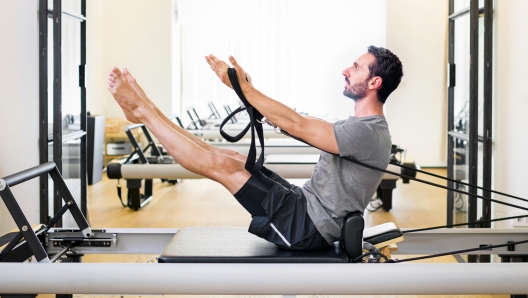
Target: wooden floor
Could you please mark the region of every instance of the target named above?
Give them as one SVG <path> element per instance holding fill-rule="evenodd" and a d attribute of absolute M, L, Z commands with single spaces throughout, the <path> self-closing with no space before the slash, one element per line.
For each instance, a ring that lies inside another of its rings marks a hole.
<path fill-rule="evenodd" d="M 88 215 L 91 226 L 95 228 L 175 228 L 194 226 L 235 226 L 248 227 L 251 217 L 237 202 L 229 192 L 218 183 L 206 179 L 186 180 L 173 185 L 156 180 L 154 187 L 154 199 L 137 212 L 121 206 L 116 191 L 117 180 L 108 180 L 103 173 L 104 179 L 89 187 L 88 192 L 89 203 L 88 210 Z M 375 212 L 365 212 L 365 222 L 367 227 L 391 221 L 404 228 L 416 228 L 446 224 L 446 191 L 441 189 L 416 182 L 404 185 L 400 179 L 393 193 L 393 207 L 390 212 L 386 212 L 381 209 Z M 146 262 L 156 255 L 88 255 L 83 258 L 83 262 Z M 455 257 L 447 256 L 421 262 L 456 262 Z M 445 185 L 442 180 L 418 174 L 418 177 L 437 183 Z M 445 169 L 424 169 L 443 176 L 447 175 Z M 468 296 L 457 296 L 458 297 L 510 297 L 507 295 L 490 295 Z M 290 180 L 297 185 L 302 185 L 305 180 Z M 428 297 L 426 296 L 393 296 L 379 296 L 380 297 Z M 235 296 L 207 296 L 211 297 L 237 297 Z M 279 296 L 254 296 L 258 297 L 281 297 Z M 346 297 L 344 296 L 323 296 L 327 297 Z M 38 295 L 42 298 L 48 295 Z M 74 295 L 78 297 L 88 295 Z"/>

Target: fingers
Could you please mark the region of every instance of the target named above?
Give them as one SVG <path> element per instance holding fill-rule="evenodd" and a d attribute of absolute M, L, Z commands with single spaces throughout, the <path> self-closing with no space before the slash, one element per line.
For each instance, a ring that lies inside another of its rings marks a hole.
<path fill-rule="evenodd" d="M 232 55 L 231 57 L 230 55 L 229 60 L 235 69 L 238 75 L 238 79 L 241 84 L 248 82 L 249 82 L 251 86 L 251 79 L 249 76 L 237 62 L 235 58 Z"/>
<path fill-rule="evenodd" d="M 233 66 L 238 66 L 238 65 L 235 58 L 233 56 L 229 56 L 229 60 Z"/>
<path fill-rule="evenodd" d="M 230 62 L 239 74 L 242 73 L 244 73 L 242 67 L 239 65 L 238 64 L 236 60 L 233 56 L 230 56 L 229 59 Z"/>

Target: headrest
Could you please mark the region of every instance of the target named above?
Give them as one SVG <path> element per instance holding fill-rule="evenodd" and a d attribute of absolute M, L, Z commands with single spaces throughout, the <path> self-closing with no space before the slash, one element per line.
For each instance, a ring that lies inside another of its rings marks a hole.
<path fill-rule="evenodd" d="M 362 247 L 364 224 L 364 220 L 361 212 L 358 211 L 350 213 L 345 217 L 342 228 L 342 238 L 341 242 L 347 254 L 351 261 L 358 257 L 362 254 Z"/>

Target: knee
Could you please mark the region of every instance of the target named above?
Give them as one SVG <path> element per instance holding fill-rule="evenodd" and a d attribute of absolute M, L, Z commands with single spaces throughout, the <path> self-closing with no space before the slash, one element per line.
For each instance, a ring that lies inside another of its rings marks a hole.
<path fill-rule="evenodd" d="M 230 177 L 245 170 L 244 163 L 233 156 L 228 155 L 224 154 L 216 154 L 213 165 L 213 170 L 216 176 L 220 179 L 223 177 Z"/>

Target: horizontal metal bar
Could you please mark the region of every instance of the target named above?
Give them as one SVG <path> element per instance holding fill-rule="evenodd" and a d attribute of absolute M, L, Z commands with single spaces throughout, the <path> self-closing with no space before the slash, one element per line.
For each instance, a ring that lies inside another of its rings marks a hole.
<path fill-rule="evenodd" d="M 463 140 L 468 141 L 469 141 L 469 135 L 462 133 L 461 133 L 457 131 L 449 131 L 448 134 L 449 135 L 452 137 Z M 478 137 L 478 141 L 483 143 L 484 139 L 483 137 L 479 135 Z"/>
<path fill-rule="evenodd" d="M 200 138 L 209 139 L 223 139 L 223 137 L 220 133 L 218 127 L 214 127 L 216 128 L 208 129 L 192 130 L 188 130 L 188 132 Z M 268 139 L 269 138 L 290 138 L 282 133 L 277 133 L 270 127 L 266 125 L 263 129 L 264 138 Z M 236 125 L 238 124 L 233 124 L 231 125 L 226 125 L 224 132 L 230 135 L 234 136 L 240 133 L 244 128 Z M 251 137 L 251 133 L 249 132 L 242 138 L 246 139 Z"/>
<path fill-rule="evenodd" d="M 0 263 L 0 289 L 5 293 L 17 294 L 26 293 L 53 294 L 106 294 L 139 295 L 155 294 L 216 295 L 364 295 L 372 294 L 387 295 L 455 294 L 523 294 L 528 292 L 528 284 L 526 280 L 527 263 L 481 264 L 295 264 L 166 264 L 64 263 L 60 264 L 14 263 Z M 373 278 L 380 275 L 387 276 L 381 284 L 373 285 Z M 42 276 L 50 276 L 61 283 L 53 282 Z"/>
<path fill-rule="evenodd" d="M 433 254 L 478 247 L 482 245 L 491 245 L 504 244 L 510 241 L 519 241 L 528 240 L 528 229 L 500 229 L 476 228 L 474 229 L 443 229 L 410 233 L 404 233 L 404 241 L 397 244 L 398 250 L 393 255 L 401 255 L 418 254 L 422 255 Z M 110 229 L 93 230 L 93 238 L 112 238 L 115 233 L 118 245 L 110 247 L 76 247 L 76 252 L 90 254 L 157 254 L 162 252 L 179 229 L 143 229 L 116 228 Z M 515 251 L 508 251 L 506 247 L 492 250 L 479 251 L 478 254 L 493 254 L 528 255 L 528 244 L 515 245 Z M 51 229 L 48 233 L 48 239 L 82 237 L 80 232 L 69 229 Z M 53 241 L 49 239 L 47 253 L 52 254 L 57 253 L 62 248 L 53 246 Z M 402 227 L 402 231 L 409 230 Z"/>
<path fill-rule="evenodd" d="M 270 155 L 285 154 L 294 154 L 298 155 L 303 154 L 320 154 L 321 150 L 317 148 L 307 145 L 306 144 L 293 139 L 270 139 L 266 141 L 264 153 L 266 157 Z M 249 152 L 250 144 L 244 140 L 235 143 L 231 143 L 226 141 L 216 142 L 207 142 L 211 145 L 215 147 L 228 150 L 235 151 L 242 154 L 246 154 Z M 260 154 L 260 146 L 257 149 L 257 155 Z"/>
<path fill-rule="evenodd" d="M 110 179 L 197 179 L 205 178 L 188 170 L 179 164 L 127 164 L 109 163 L 107 169 L 107 174 Z M 298 163 L 269 163 L 265 162 L 264 166 L 284 178 L 289 179 L 309 179 L 317 162 L 300 164 Z M 400 173 L 403 168 L 393 165 L 388 165 L 387 170 Z M 383 177 L 384 180 L 398 180 L 399 176 L 385 173 Z"/>
<path fill-rule="evenodd" d="M 82 22 L 82 21 L 86 21 L 86 17 L 84 17 L 84 16 L 71 13 L 63 11 L 62 10 L 62 14 L 71 18 L 78 20 Z"/>
<path fill-rule="evenodd" d="M 112 239 L 115 233 L 117 242 L 115 246 L 105 247 L 101 247 L 79 246 L 75 247 L 75 252 L 83 254 L 159 254 L 165 249 L 176 233 L 179 229 L 126 229 L 112 228 L 108 229 L 92 230 L 94 238 L 105 238 Z M 55 229 L 49 229 L 48 236 L 47 252 L 50 256 L 61 251 L 61 247 L 55 246 L 53 240 L 56 239 L 75 237 L 83 238 L 81 232 L 68 229 Z M 87 241 L 95 241 L 91 238 L 86 238 Z"/>
<path fill-rule="evenodd" d="M 69 141 L 77 139 L 87 134 L 85 131 L 77 131 L 75 132 L 69 133 L 62 136 L 62 143 L 65 143 Z"/>
<path fill-rule="evenodd" d="M 470 10 L 469 6 L 468 8 L 463 9 L 452 14 L 447 18 L 450 20 L 454 20 L 458 18 L 466 15 L 469 14 Z M 483 14 L 484 12 L 484 8 L 482 7 L 483 8 L 479 8 L 479 14 Z"/>
<path fill-rule="evenodd" d="M 78 130 L 80 131 L 75 131 L 71 133 L 64 134 L 61 139 L 61 143 L 65 143 L 72 140 L 77 139 L 87 134 L 86 133 L 85 131 Z M 49 134 L 48 137 L 48 145 L 54 144 L 53 143 L 53 134 Z"/>
<path fill-rule="evenodd" d="M 408 233 L 404 233 L 404 241 L 397 244 L 398 250 L 392 254 L 403 255 L 416 254 L 425 255 L 442 253 L 459 250 L 472 248 L 476 248 L 482 245 L 492 245 L 505 244 L 509 241 L 519 241 L 528 240 L 528 229 L 491 229 L 487 228 L 459 229 L 442 229 L 420 232 Z M 528 255 L 528 244 L 520 244 L 515 246 L 515 251 L 508 251 L 508 247 L 503 247 L 490 250 L 482 250 L 473 253 L 476 254 L 497 254 Z"/>
<path fill-rule="evenodd" d="M 141 127 L 145 126 L 144 125 L 143 123 L 133 123 L 135 124 L 131 124 L 124 127 L 125 132 L 126 131 Z M 175 114 L 166 116 L 166 117 L 171 120 L 176 118 L 179 116 Z"/>
<path fill-rule="evenodd" d="M 142 127 L 145 125 L 142 123 L 137 123 L 135 124 L 131 124 L 124 127 L 124 131 L 127 131 L 138 128 Z"/>
<path fill-rule="evenodd" d="M 62 14 L 69 17 L 77 20 L 82 22 L 85 21 L 86 21 L 86 17 L 84 17 L 84 16 L 71 13 L 63 11 L 62 10 Z M 53 16 L 53 10 L 48 10 L 48 17 L 52 18 Z"/>
<path fill-rule="evenodd" d="M 48 173 L 54 170 L 56 166 L 54 162 L 50 161 L 50 162 L 45 163 L 32 168 L 27 169 L 17 173 L 4 177 L 3 180 L 11 187 L 21 183 L 39 176 L 40 175 Z"/>

